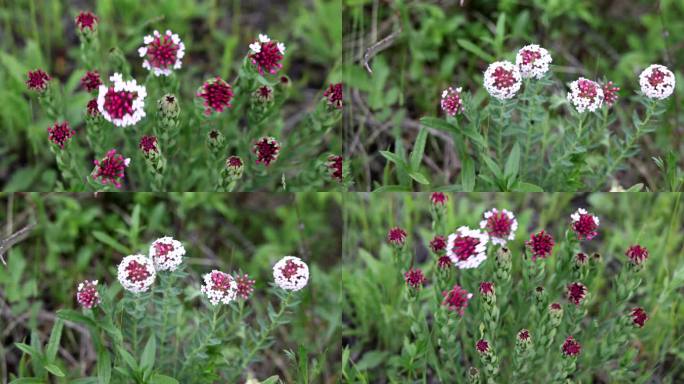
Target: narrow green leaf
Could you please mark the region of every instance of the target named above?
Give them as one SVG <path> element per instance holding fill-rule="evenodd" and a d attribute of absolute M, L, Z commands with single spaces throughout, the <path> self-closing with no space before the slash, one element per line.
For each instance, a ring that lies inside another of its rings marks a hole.
<path fill-rule="evenodd" d="M 172 377 L 160 374 L 154 374 L 150 380 L 150 384 L 179 384 L 179 381 Z M 261 382 L 264 383 L 266 382 Z"/>
<path fill-rule="evenodd" d="M 145 346 L 141 357 L 140 366 L 143 371 L 151 370 L 154 366 L 156 351 L 156 340 L 153 334 L 148 340 Z"/>
<path fill-rule="evenodd" d="M 499 166 L 495 163 L 493 159 L 486 155 L 485 154 L 482 158 L 489 169 L 495 177 L 497 179 L 501 179 L 502 177 L 501 170 Z"/>
<path fill-rule="evenodd" d="M 461 176 L 462 191 L 466 192 L 473 192 L 475 185 L 475 176 L 474 163 L 470 157 L 464 157 L 462 161 Z"/>
<path fill-rule="evenodd" d="M 276 384 L 281 382 L 279 377 L 277 376 L 272 376 L 268 378 L 261 382 L 261 384 Z"/>
<path fill-rule="evenodd" d="M 513 179 L 517 177 L 519 171 L 520 151 L 520 147 L 517 142 L 513 147 L 506 162 L 504 174 L 506 178 Z"/>
<path fill-rule="evenodd" d="M 99 231 L 93 231 L 92 234 L 96 239 L 105 244 L 113 248 L 119 252 L 125 254 L 130 254 L 129 249 L 123 245 L 117 240 L 113 238 L 109 235 L 103 232 Z"/>
<path fill-rule="evenodd" d="M 429 179 L 422 173 L 419 171 L 410 171 L 409 174 L 410 177 L 417 182 L 424 185 L 429 185 L 430 183 Z"/>
<path fill-rule="evenodd" d="M 485 61 L 490 62 L 494 61 L 494 57 L 491 55 L 484 52 L 481 48 L 469 41 L 464 39 L 457 39 L 457 43 L 463 48 L 469 51 Z"/>
<path fill-rule="evenodd" d="M 375 192 L 400 192 L 411 191 L 411 188 L 407 186 L 399 185 L 384 185 L 372 191 Z"/>
<path fill-rule="evenodd" d="M 540 187 L 534 184 L 529 183 L 525 182 L 519 182 L 514 186 L 513 191 L 520 192 L 544 192 L 543 188 Z"/>
<path fill-rule="evenodd" d="M 49 341 L 46 348 L 46 356 L 48 361 L 53 361 L 57 354 L 59 348 L 64 322 L 61 318 L 57 318 L 53 326 L 50 337 Z"/>
<path fill-rule="evenodd" d="M 53 364 L 47 364 L 45 367 L 46 370 L 55 376 L 60 377 L 65 377 L 65 374 L 57 365 Z"/>
<path fill-rule="evenodd" d="M 64 320 L 88 326 L 96 326 L 95 322 L 91 319 L 74 310 L 66 309 L 62 309 L 57 311 L 57 317 Z"/>
<path fill-rule="evenodd" d="M 412 171 L 418 171 L 423 157 L 427 138 L 428 136 L 428 130 L 422 127 L 419 132 L 413 147 L 410 158 L 410 167 Z"/>
<path fill-rule="evenodd" d="M 451 133 L 455 132 L 455 127 L 443 119 L 435 117 L 424 117 L 419 120 L 421 124 L 426 127 L 444 131 Z"/>
<path fill-rule="evenodd" d="M 133 372 L 137 372 L 138 370 L 138 366 L 133 356 L 126 350 L 122 347 L 119 347 L 118 350 L 119 355 L 121 356 L 124 361 Z"/>
<path fill-rule="evenodd" d="M 506 14 L 502 12 L 499 15 L 496 26 L 495 45 L 496 50 L 499 54 L 502 50 L 505 37 L 505 28 Z"/>
<path fill-rule="evenodd" d="M 40 356 L 40 352 L 36 350 L 36 349 L 29 345 L 24 343 L 15 343 L 16 346 L 24 353 L 34 358 L 39 358 Z"/>
<path fill-rule="evenodd" d="M 109 353 L 104 347 L 99 347 L 97 353 L 97 368 L 98 384 L 109 384 L 111 379 L 111 373 L 112 369 L 111 362 L 111 358 Z"/>
<path fill-rule="evenodd" d="M 44 379 L 36 378 L 19 378 L 10 382 L 10 384 L 44 384 L 45 380 Z"/>

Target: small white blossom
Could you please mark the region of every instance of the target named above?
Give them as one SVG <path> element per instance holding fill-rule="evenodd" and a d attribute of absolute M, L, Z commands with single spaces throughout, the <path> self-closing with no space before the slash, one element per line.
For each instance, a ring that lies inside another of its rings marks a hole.
<path fill-rule="evenodd" d="M 292 256 L 285 256 L 276 263 L 273 268 L 273 275 L 276 285 L 285 290 L 297 291 L 306 286 L 309 278 L 309 270 L 307 264 L 299 258 Z"/>
<path fill-rule="evenodd" d="M 182 59 L 185 53 L 185 47 L 179 36 L 168 29 L 164 35 L 155 30 L 152 35 L 148 35 L 143 38 L 144 45 L 138 49 L 139 56 L 145 58 L 142 67 L 153 72 L 155 76 L 169 76 L 174 69 L 180 69 L 182 66 Z"/>
<path fill-rule="evenodd" d="M 156 270 L 161 271 L 175 271 L 182 262 L 183 256 L 185 255 L 186 251 L 181 242 L 172 238 L 167 236 L 158 239 L 152 243 L 149 249 L 149 254 L 154 263 Z"/>
<path fill-rule="evenodd" d="M 484 219 L 480 223 L 480 228 L 484 229 L 489 235 L 490 240 L 494 244 L 505 245 L 510 240 L 514 240 L 518 225 L 517 219 L 513 213 L 505 209 L 500 211 L 493 207 L 492 209 L 484 213 Z"/>
<path fill-rule="evenodd" d="M 154 282 L 156 275 L 155 269 L 151 259 L 143 255 L 138 254 L 134 255 L 126 256 L 118 266 L 118 275 L 117 277 L 122 286 L 127 290 L 134 293 L 146 292 Z"/>
<path fill-rule="evenodd" d="M 581 77 L 577 80 L 569 83 L 570 91 L 567 96 L 567 99 L 575 106 L 576 110 L 580 113 L 587 111 L 593 112 L 602 106 L 604 95 L 602 88 L 599 84 L 591 80 Z"/>
<path fill-rule="evenodd" d="M 203 279 L 205 284 L 201 286 L 201 292 L 206 295 L 212 305 L 218 305 L 219 303 L 228 304 L 234 300 L 235 300 L 237 293 L 237 284 L 231 275 L 217 270 L 212 270 L 212 272 L 204 275 Z"/>
<path fill-rule="evenodd" d="M 488 93 L 497 99 L 504 100 L 514 97 L 521 87 L 521 75 L 517 66 L 507 61 L 499 61 L 490 64 L 484 73 L 484 85 Z"/>
<path fill-rule="evenodd" d="M 450 234 L 447 241 L 447 255 L 454 265 L 461 269 L 477 268 L 487 258 L 486 253 L 488 238 L 488 234 L 476 229 L 471 229 L 466 226 L 462 226 L 457 229 L 455 233 Z"/>
<path fill-rule="evenodd" d="M 652 64 L 639 75 L 639 81 L 642 93 L 643 92 L 648 98 L 661 100 L 667 98 L 674 92 L 675 86 L 675 76 L 667 67 L 657 64 Z"/>
<path fill-rule="evenodd" d="M 98 91 L 97 103 L 99 111 L 106 120 L 112 122 L 115 126 L 124 127 L 133 125 L 140 121 L 146 115 L 144 109 L 144 100 L 147 95 L 145 86 L 137 84 L 136 80 L 127 81 L 123 81 L 122 74 L 116 73 L 109 78 L 112 84 L 110 87 L 104 85 L 100 85 Z"/>
<path fill-rule="evenodd" d="M 531 44 L 523 47 L 518 52 L 516 56 L 516 64 L 518 67 L 523 78 L 532 78 L 541 79 L 548 71 L 552 60 L 551 56 L 546 49 L 535 44 Z"/>

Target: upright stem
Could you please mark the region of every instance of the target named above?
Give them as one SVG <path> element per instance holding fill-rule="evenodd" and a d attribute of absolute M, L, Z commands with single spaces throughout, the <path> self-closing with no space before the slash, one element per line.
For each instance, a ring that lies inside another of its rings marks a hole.
<path fill-rule="evenodd" d="M 291 298 L 293 294 L 292 291 L 288 291 L 287 295 L 281 304 L 279 311 L 272 320 L 267 330 L 261 333 L 260 337 L 242 362 L 240 368 L 239 372 L 243 372 L 247 367 L 254 356 L 262 347 L 262 346 L 267 340 L 269 336 L 280 322 L 280 320 L 289 304 Z"/>
<path fill-rule="evenodd" d="M 619 153 L 613 161 L 609 163 L 605 175 L 610 177 L 617 167 L 627 155 L 642 135 L 641 131 L 649 122 L 653 115 L 655 107 L 655 102 L 649 99 L 649 103 L 646 110 L 646 114 L 644 120 L 639 122 L 639 124 L 635 124 L 635 132 L 627 139 L 625 143 L 621 148 Z"/>
<path fill-rule="evenodd" d="M 192 350 L 188 355 L 185 361 L 182 366 L 178 376 L 181 377 L 186 370 L 194 361 L 197 355 L 208 345 L 209 341 L 214 334 L 216 330 L 216 325 L 217 321 L 222 305 L 221 304 L 214 306 L 212 319 L 210 325 L 210 331 L 204 333 L 204 337 L 197 347 Z"/>

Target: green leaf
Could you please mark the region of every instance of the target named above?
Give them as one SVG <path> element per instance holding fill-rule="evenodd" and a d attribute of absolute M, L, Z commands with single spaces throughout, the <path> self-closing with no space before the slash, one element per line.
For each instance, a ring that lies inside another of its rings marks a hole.
<path fill-rule="evenodd" d="M 638 183 L 633 185 L 626 190 L 626 192 L 639 192 L 643 190 L 644 186 L 644 184 L 642 183 Z"/>
<path fill-rule="evenodd" d="M 117 240 L 113 238 L 109 235 L 103 232 L 99 231 L 93 231 L 92 234 L 96 239 L 105 244 L 113 248 L 119 252 L 123 254 L 127 254 L 131 253 L 128 248 L 123 245 Z"/>
<path fill-rule="evenodd" d="M 261 382 L 261 384 L 275 384 L 280 383 L 280 378 L 277 376 L 272 376 L 268 378 Z"/>
<path fill-rule="evenodd" d="M 118 347 L 117 350 L 118 350 L 118 354 L 121 356 L 124 361 L 133 372 L 137 372 L 138 370 L 138 366 L 133 356 L 126 350 L 122 347 Z"/>
<path fill-rule="evenodd" d="M 44 379 L 36 378 L 19 378 L 10 382 L 10 384 L 44 384 L 45 380 Z"/>
<path fill-rule="evenodd" d="M 64 322 L 61 318 L 57 318 L 53 326 L 50 337 L 49 341 L 46 348 L 46 356 L 48 361 L 53 361 L 56 356 L 58 351 L 62 333 Z"/>
<path fill-rule="evenodd" d="M 66 309 L 62 309 L 57 311 L 57 317 L 64 320 L 88 326 L 95 326 L 95 322 L 91 319 L 74 310 Z"/>
<path fill-rule="evenodd" d="M 520 151 L 520 147 L 517 142 L 513 147 L 506 162 L 505 167 L 504 174 L 506 178 L 513 179 L 517 177 L 519 171 Z"/>
<path fill-rule="evenodd" d="M 481 48 L 469 41 L 465 39 L 457 39 L 457 43 L 463 48 L 469 51 L 485 61 L 490 62 L 494 61 L 494 57 L 491 55 L 484 52 Z"/>
<path fill-rule="evenodd" d="M 23 343 L 15 343 L 16 346 L 24 353 L 32 357 L 37 359 L 40 358 L 41 353 L 33 347 L 27 344 Z"/>
<path fill-rule="evenodd" d="M 428 135 L 428 132 L 426 128 L 422 127 L 419 132 L 413 147 L 410 157 L 410 168 L 414 171 L 418 171 L 422 160 Z"/>
<path fill-rule="evenodd" d="M 497 53 L 500 53 L 503 47 L 505 36 L 505 28 L 506 14 L 502 12 L 499 15 L 496 26 L 496 31 L 494 43 Z"/>
<path fill-rule="evenodd" d="M 150 380 L 150 384 L 179 384 L 179 381 L 172 377 L 160 374 L 154 374 Z"/>
<path fill-rule="evenodd" d="M 45 367 L 45 369 L 54 375 L 58 377 L 65 377 L 65 374 L 57 365 L 53 364 L 47 364 Z"/>
<path fill-rule="evenodd" d="M 387 351 L 382 351 L 374 350 L 365 353 L 355 366 L 357 370 L 361 371 L 368 370 L 372 369 L 378 366 L 384 361 L 386 360 L 388 353 Z"/>
<path fill-rule="evenodd" d="M 443 119 L 435 117 L 424 117 L 419 120 L 421 124 L 426 127 L 444 131 L 451 133 L 455 132 L 455 127 Z"/>
<path fill-rule="evenodd" d="M 144 349 L 141 357 L 140 366 L 143 371 L 147 371 L 152 369 L 154 365 L 156 352 L 156 340 L 153 334 L 148 340 Z"/>
<path fill-rule="evenodd" d="M 411 188 L 407 186 L 401 185 L 384 185 L 372 191 L 375 192 L 400 192 L 411 191 Z"/>
<path fill-rule="evenodd" d="M 493 159 L 486 155 L 485 154 L 482 158 L 489 169 L 498 181 L 502 178 L 501 171 L 500 167 L 495 163 Z"/>
<path fill-rule="evenodd" d="M 473 160 L 469 157 L 464 157 L 462 161 L 461 176 L 461 180 L 462 190 L 465 192 L 473 192 L 475 185 L 475 173 Z"/>
<path fill-rule="evenodd" d="M 398 155 L 389 151 L 379 151 L 379 153 L 389 161 L 394 163 L 405 167 L 405 161 Z"/>
<path fill-rule="evenodd" d="M 109 384 L 111 377 L 111 373 L 112 369 L 111 364 L 111 358 L 109 352 L 104 348 L 100 346 L 97 352 L 97 372 L 98 384 Z"/>
<path fill-rule="evenodd" d="M 429 185 L 430 183 L 429 179 L 422 173 L 419 171 L 410 171 L 409 174 L 410 177 L 417 182 L 424 185 Z"/>
<path fill-rule="evenodd" d="M 513 191 L 520 192 L 544 192 L 543 188 L 534 184 L 529 183 L 525 182 L 519 182 L 514 186 Z"/>

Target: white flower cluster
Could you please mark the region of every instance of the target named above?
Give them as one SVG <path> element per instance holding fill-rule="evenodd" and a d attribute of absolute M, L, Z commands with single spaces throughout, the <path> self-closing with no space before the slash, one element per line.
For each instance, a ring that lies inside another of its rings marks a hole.
<path fill-rule="evenodd" d="M 484 219 L 480 223 L 480 228 L 485 229 L 485 228 L 489 229 L 489 238 L 493 244 L 506 245 L 507 241 L 514 240 L 518 225 L 517 219 L 513 213 L 505 209 L 500 211 L 495 208 L 493 208 L 483 214 Z M 507 236 L 503 237 L 495 236 L 502 230 L 501 225 L 507 225 L 509 231 Z M 492 216 L 499 220 L 504 220 L 508 223 L 499 223 L 495 222 L 489 227 L 489 221 Z M 500 214 L 505 217 L 499 218 Z"/>
<path fill-rule="evenodd" d="M 453 233 L 449 235 L 447 243 L 447 255 L 454 265 L 460 269 L 464 269 L 477 268 L 487 258 L 486 253 L 488 238 L 488 234 L 476 229 L 471 229 L 466 226 L 461 226 Z"/>
<path fill-rule="evenodd" d="M 187 253 L 181 242 L 172 238 L 167 236 L 158 239 L 152 243 L 149 249 L 149 255 L 152 260 L 157 271 L 175 271 L 182 262 L 182 258 Z"/>
<path fill-rule="evenodd" d="M 580 114 L 586 111 L 593 112 L 602 106 L 604 95 L 601 87 L 597 82 L 581 77 L 577 80 L 569 83 L 570 91 L 567 96 L 567 98 L 575 107 Z"/>
<path fill-rule="evenodd" d="M 178 35 L 169 30 L 165 31 L 165 36 L 162 36 L 156 29 L 152 35 L 147 35 L 142 39 L 145 45 L 139 48 L 138 51 L 140 57 L 146 57 L 151 51 L 151 55 L 152 62 L 146 58 L 142 63 L 143 68 L 153 71 L 155 76 L 168 76 L 172 73 L 172 69 L 180 69 L 182 66 L 182 59 L 185 54 L 185 46 Z M 171 62 L 167 65 L 159 66 L 161 60 L 167 61 L 170 59 L 166 55 L 175 51 L 175 60 L 171 66 Z"/>
<path fill-rule="evenodd" d="M 263 34 L 259 34 L 258 39 L 258 40 L 253 43 L 249 45 L 249 47 L 252 53 L 257 53 L 261 52 L 261 46 L 263 43 L 267 43 L 271 41 L 271 40 L 267 35 Z M 281 54 L 284 55 L 286 50 L 285 46 L 282 42 L 278 42 L 276 45 Z"/>
<path fill-rule="evenodd" d="M 504 100 L 512 98 L 519 90 L 521 86 L 521 74 L 517 66 L 507 61 L 498 61 L 490 64 L 484 73 L 484 85 L 488 93 L 497 99 Z"/>
<path fill-rule="evenodd" d="M 516 56 L 516 63 L 523 78 L 532 78 L 541 79 L 548 71 L 553 58 L 546 49 L 536 44 L 532 44 L 523 47 L 518 52 Z"/>
<path fill-rule="evenodd" d="M 212 270 L 212 272 L 204 275 L 203 277 L 204 283 L 201 287 L 201 292 L 206 295 L 212 305 L 218 305 L 219 303 L 228 304 L 234 300 L 235 300 L 237 293 L 237 284 L 231 275 L 217 270 Z"/>
<path fill-rule="evenodd" d="M 144 105 L 144 100 L 147 95 L 145 86 L 137 84 L 136 80 L 124 81 L 120 73 L 116 73 L 109 78 L 113 85 L 111 89 L 104 85 L 100 85 L 97 100 L 98 109 L 104 118 L 114 124 L 115 126 L 124 127 L 133 125 L 140 121 L 145 116 Z M 133 97 L 130 107 L 130 111 L 126 110 L 122 116 L 118 117 L 113 117 L 108 108 L 113 108 L 109 103 L 114 103 L 115 112 L 121 109 L 127 107 L 126 103 L 129 96 Z"/>
<path fill-rule="evenodd" d="M 573 223 L 577 222 L 579 221 L 581 216 L 584 215 L 588 215 L 592 217 L 594 222 L 598 227 L 599 225 L 599 218 L 593 214 L 589 214 L 587 210 L 582 208 L 578 208 L 576 212 L 572 214 L 571 215 L 571 219 Z"/>
<path fill-rule="evenodd" d="M 156 276 L 156 272 L 152 260 L 144 255 L 137 254 L 135 255 L 126 256 L 118 266 L 118 280 L 125 289 L 133 293 L 137 293 L 146 292 L 154 282 Z"/>
<path fill-rule="evenodd" d="M 674 92 L 675 86 L 675 76 L 667 67 L 657 64 L 652 64 L 639 74 L 639 81 L 642 93 L 644 93 L 649 98 L 661 100 L 667 98 Z"/>
<path fill-rule="evenodd" d="M 276 285 L 285 290 L 297 291 L 306 286 L 309 278 L 309 270 L 307 264 L 297 257 L 291 256 L 285 256 L 276 263 L 273 267 L 273 275 Z"/>

